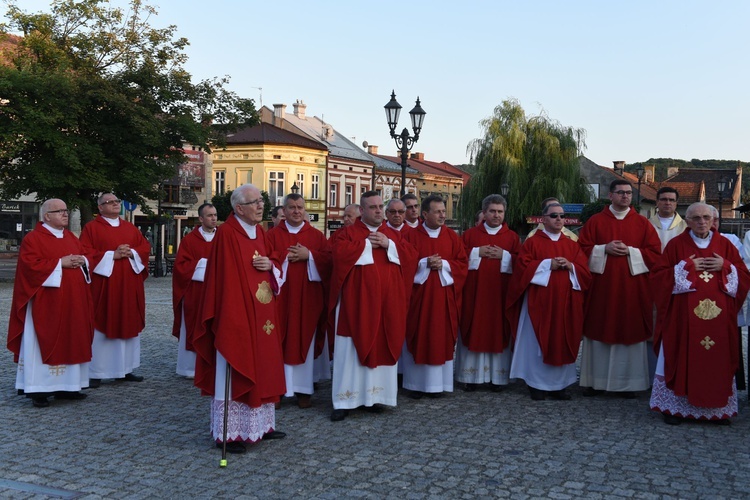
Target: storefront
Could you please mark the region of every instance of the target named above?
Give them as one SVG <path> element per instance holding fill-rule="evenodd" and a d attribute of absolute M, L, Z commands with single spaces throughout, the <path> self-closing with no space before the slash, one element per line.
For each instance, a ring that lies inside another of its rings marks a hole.
<path fill-rule="evenodd" d="M 23 237 L 34 228 L 39 219 L 39 204 L 35 202 L 9 201 L 0 201 L 0 252 L 17 252 Z"/>

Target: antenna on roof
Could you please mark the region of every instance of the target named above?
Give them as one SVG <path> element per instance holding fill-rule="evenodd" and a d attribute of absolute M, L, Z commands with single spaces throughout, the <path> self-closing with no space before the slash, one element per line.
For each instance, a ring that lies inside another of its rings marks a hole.
<path fill-rule="evenodd" d="M 249 87 L 251 88 L 259 90 L 260 96 L 260 108 L 264 107 L 263 106 L 262 93 L 262 87 Z"/>

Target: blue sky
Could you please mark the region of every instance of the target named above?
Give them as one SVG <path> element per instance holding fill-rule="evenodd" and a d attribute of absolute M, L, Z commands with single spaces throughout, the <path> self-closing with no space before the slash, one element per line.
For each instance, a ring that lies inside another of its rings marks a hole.
<path fill-rule="evenodd" d="M 286 103 L 288 113 L 297 98 L 307 103 L 307 113 L 321 117 L 359 144 L 365 140 L 380 147 L 380 153 L 395 154 L 395 145 L 389 136 L 383 109 L 393 88 L 403 109 L 399 129 L 409 125 L 408 113 L 418 95 L 427 114 L 421 137 L 413 151 L 423 151 L 427 160 L 467 163 L 466 145 L 480 134 L 479 121 L 492 114 L 493 108 L 509 97 L 517 98 L 528 114 L 544 112 L 564 125 L 586 129 L 586 156 L 600 165 L 611 166 L 613 160 L 644 161 L 652 157 L 750 160 L 749 126 L 750 48 L 746 33 L 750 1 L 541 1 L 441 1 L 356 1 L 150 0 L 160 11 L 152 26 L 177 25 L 179 35 L 190 39 L 188 69 L 196 79 L 230 75 L 230 89 L 259 103 L 261 91 L 263 104 Z M 49 1 L 19 0 L 25 11 L 48 10 Z M 112 5 L 126 5 L 122 0 L 113 0 Z"/>

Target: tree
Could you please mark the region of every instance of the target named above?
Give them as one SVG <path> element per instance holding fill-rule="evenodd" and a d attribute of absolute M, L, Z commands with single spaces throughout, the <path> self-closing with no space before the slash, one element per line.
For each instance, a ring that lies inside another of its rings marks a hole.
<path fill-rule="evenodd" d="M 6 200 L 35 192 L 38 199 L 62 197 L 70 206 L 81 208 L 83 222 L 90 220 L 97 194 L 110 192 L 146 207 L 146 199 L 157 199 L 159 182 L 174 176 L 178 166 L 187 161 L 182 149 L 185 143 L 209 149 L 211 145 L 222 145 L 226 134 L 241 127 L 257 124 L 258 117 L 252 100 L 243 99 L 226 89 L 227 78 L 216 78 L 194 84 L 185 69 L 187 39 L 175 37 L 176 26 L 158 29 L 149 26 L 149 19 L 158 12 L 140 0 L 131 0 L 129 10 L 110 8 L 105 0 L 54 0 L 50 13 L 26 14 L 11 1 L 8 8 L 8 24 L 0 26 L 0 41 L 8 41 L 11 30 L 24 34 L 0 55 L 0 194 Z"/>
<path fill-rule="evenodd" d="M 218 220 L 225 221 L 232 211 L 231 200 L 232 189 L 222 194 L 217 194 L 212 197 L 211 202 L 215 207 L 217 211 Z M 270 213 L 272 206 L 270 203 L 269 193 L 265 191 L 261 191 L 261 195 L 263 199 L 264 203 L 263 220 L 270 220 Z"/>
<path fill-rule="evenodd" d="M 462 195 L 459 206 L 459 216 L 464 227 L 470 227 L 484 197 L 490 194 L 499 193 L 502 184 L 509 183 L 508 208 L 505 220 L 515 231 L 523 227 L 526 215 L 539 214 L 542 199 L 553 196 L 566 203 L 581 203 L 589 200 L 588 188 L 585 181 L 581 176 L 577 159 L 585 147 L 585 130 L 561 125 L 544 114 L 528 117 L 516 99 L 508 99 L 494 109 L 493 115 L 481 121 L 484 136 L 471 142 L 467 148 L 475 159 L 475 170 Z"/>

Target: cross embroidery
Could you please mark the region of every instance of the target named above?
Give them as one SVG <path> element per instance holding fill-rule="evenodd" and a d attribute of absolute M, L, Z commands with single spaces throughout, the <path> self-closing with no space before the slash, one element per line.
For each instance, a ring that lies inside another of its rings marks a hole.
<path fill-rule="evenodd" d="M 64 374 L 66 369 L 66 365 L 49 365 L 49 371 L 50 375 L 57 376 Z"/>
<path fill-rule="evenodd" d="M 710 350 L 715 344 L 715 342 L 708 336 L 707 336 L 700 342 L 702 346 L 703 345 L 706 350 Z"/>
<path fill-rule="evenodd" d="M 706 282 L 710 281 L 714 276 L 713 274 L 709 273 L 706 271 L 703 272 L 703 273 L 699 275 L 699 278 L 703 279 Z"/>
<path fill-rule="evenodd" d="M 264 326 L 262 327 L 266 334 L 269 335 L 270 335 L 272 331 L 275 327 L 270 321 L 271 320 L 267 320 Z"/>

